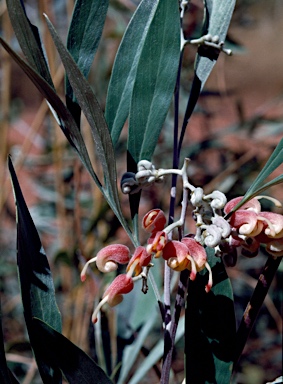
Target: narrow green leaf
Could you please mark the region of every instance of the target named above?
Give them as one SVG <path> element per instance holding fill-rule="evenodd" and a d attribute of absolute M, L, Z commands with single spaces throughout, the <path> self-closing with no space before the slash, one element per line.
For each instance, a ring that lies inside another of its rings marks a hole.
<path fill-rule="evenodd" d="M 120 205 L 117 186 L 117 180 L 116 163 L 114 151 L 111 138 L 109 132 L 102 110 L 89 84 L 65 47 L 47 16 L 46 15 L 47 24 L 64 66 L 68 77 L 78 102 L 90 125 L 97 151 L 97 154 L 104 172 L 104 180 L 105 184 L 102 188 L 105 197 L 110 206 L 131 238 L 132 238 L 131 232 L 124 218 Z"/>
<path fill-rule="evenodd" d="M 61 375 L 59 371 L 55 369 L 40 358 L 38 354 L 40 347 L 36 342 L 36 338 L 32 323 L 32 317 L 36 316 L 49 324 L 61 333 L 61 316 L 56 302 L 53 282 L 47 258 L 45 254 L 36 228 L 30 215 L 23 196 L 10 157 L 8 163 L 13 188 L 16 207 L 17 219 L 17 259 L 19 278 L 25 319 L 30 339 L 31 345 L 34 351 L 40 373 L 44 382 L 61 383 Z"/>
<path fill-rule="evenodd" d="M 187 125 L 190 118 L 193 112 L 201 91 L 203 88 L 217 60 L 219 52 L 215 52 L 213 49 L 209 50 L 203 49 L 203 46 L 200 46 L 196 57 L 195 66 L 195 73 L 186 110 L 183 124 L 180 136 L 179 145 L 178 149 L 180 154 L 181 148 Z M 219 41 L 225 42 L 227 32 L 235 6 L 236 0 L 225 1 L 219 0 L 204 0 L 205 10 L 205 14 L 203 26 L 203 35 L 210 34 L 213 36 L 219 36 Z"/>
<path fill-rule="evenodd" d="M 164 0 L 158 2 L 154 16 L 149 26 L 140 55 L 138 63 L 130 108 L 128 144 L 128 151 L 131 157 L 137 162 L 142 159 L 150 160 L 157 144 L 158 138 L 170 105 L 174 91 L 180 57 L 180 24 L 179 3 L 175 0 Z"/>
<path fill-rule="evenodd" d="M 25 61 L 21 59 L 13 49 L 0 37 L 0 43 L 23 70 L 31 80 L 48 102 L 49 106 L 53 113 L 66 137 L 78 154 L 82 162 L 100 189 L 101 189 L 101 184 L 94 171 L 82 136 L 71 114 L 59 97 L 50 85 L 35 71 Z"/>
<path fill-rule="evenodd" d="M 7 0 L 6 2 L 9 15 L 12 25 L 21 48 L 30 65 L 47 81 L 50 86 L 54 88 L 54 87 L 46 60 L 43 51 L 38 30 L 34 25 L 32 25 L 27 17 L 23 1 L 19 0 Z"/>
<path fill-rule="evenodd" d="M 282 138 L 271 155 L 263 168 L 257 177 L 248 190 L 247 193 L 248 194 L 252 191 L 258 188 L 261 183 L 278 167 L 282 164 L 283 160 L 283 140 Z"/>
<path fill-rule="evenodd" d="M 207 273 L 203 274 L 199 273 L 195 281 L 190 281 L 188 289 L 185 326 L 186 379 L 186 383 L 191 384 L 200 384 L 209 383 L 226 384 L 230 382 L 235 341 L 236 330 L 232 290 L 230 282 L 221 259 L 214 256 L 214 250 L 207 248 L 208 261 L 212 268 L 213 276 L 213 286 L 210 292 L 206 293 L 204 288 L 207 281 Z"/>
<path fill-rule="evenodd" d="M 265 191 L 267 189 L 275 185 L 279 184 L 283 182 L 283 174 L 277 177 L 265 184 L 261 185 L 268 176 L 283 163 L 283 140 L 282 138 L 271 155 L 263 168 L 249 188 L 243 198 L 226 217 L 227 218 L 249 200 Z"/>
<path fill-rule="evenodd" d="M 113 150 L 111 138 L 105 121 L 103 113 L 97 100 L 89 84 L 65 47 L 47 16 L 45 15 L 50 32 L 60 56 L 70 82 L 80 105 L 91 127 L 97 150 L 97 154 L 103 169 L 105 182 L 107 185 L 107 190 L 113 188 L 115 182 L 116 187 L 116 172 L 114 150 Z"/>
<path fill-rule="evenodd" d="M 104 384 L 111 384 L 112 382 L 100 367 L 84 352 L 65 337 L 47 324 L 36 318 L 33 318 L 33 327 L 37 336 L 38 343 L 41 347 L 40 352 L 41 358 L 49 362 L 49 364 L 55 366 L 62 371 L 64 375 L 70 384 L 91 384 L 95 383 Z"/>
<path fill-rule="evenodd" d="M 67 44 L 67 48 L 83 74 L 86 78 L 89 73 L 94 56 L 98 47 L 106 17 L 109 1 L 107 0 L 76 0 L 71 22 L 68 33 Z M 74 97 L 72 88 L 67 78 L 66 85 L 66 96 L 70 99 L 74 101 Z"/>
<path fill-rule="evenodd" d="M 204 23 L 203 34 L 210 34 L 213 36 L 218 36 L 220 41 L 226 42 L 225 41 L 228 29 L 234 9 L 236 0 L 225 1 L 219 0 L 204 0 L 205 8 L 205 18 Z M 217 56 L 215 60 L 209 57 L 205 57 L 202 53 L 200 48 L 196 59 L 195 68 L 195 74 L 202 83 L 201 87 L 202 89 L 213 68 L 216 62 Z"/>
<path fill-rule="evenodd" d="M 2 328 L 1 313 L 1 308 L 0 310 L 0 382 L 3 384 L 19 384 L 18 380 L 15 377 L 9 369 L 7 365 L 6 357 L 5 356 L 4 341 Z"/>
<path fill-rule="evenodd" d="M 137 69 L 140 58 L 150 26 L 155 16 L 159 2 L 159 0 L 142 0 L 139 5 L 129 23 L 122 40 L 117 53 L 114 64 L 108 89 L 105 114 L 106 118 L 113 142 L 115 147 L 125 122 L 129 114 L 130 106 L 134 84 L 137 74 Z"/>
<path fill-rule="evenodd" d="M 243 198 L 243 200 L 238 204 L 239 206 L 240 207 L 236 206 L 233 211 L 233 212 L 241 207 L 244 203 L 253 198 L 259 195 L 260 195 L 266 190 L 273 186 L 283 183 L 283 175 L 280 175 L 269 182 L 260 187 L 251 193 L 251 192 Z M 243 201 L 245 202 L 242 202 Z"/>

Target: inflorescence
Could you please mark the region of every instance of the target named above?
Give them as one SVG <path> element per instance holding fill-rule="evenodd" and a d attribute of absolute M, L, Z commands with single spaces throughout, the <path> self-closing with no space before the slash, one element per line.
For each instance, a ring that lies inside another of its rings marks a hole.
<path fill-rule="evenodd" d="M 173 271 L 182 271 L 186 269 L 190 271 L 190 280 L 194 280 L 198 272 L 206 268 L 208 272 L 208 280 L 204 291 L 209 292 L 213 284 L 212 272 L 207 260 L 206 247 L 214 248 L 216 257 L 232 256 L 231 266 L 235 263 L 237 251 L 240 247 L 242 254 L 251 257 L 256 256 L 261 244 L 265 245 L 266 251 L 274 257 L 283 256 L 283 215 L 275 213 L 261 211 L 261 205 L 259 201 L 264 196 L 258 196 L 243 204 L 241 208 L 233 211 L 237 204 L 241 201 L 243 197 L 238 197 L 228 202 L 225 195 L 218 190 L 206 195 L 202 188 L 193 186 L 188 179 L 188 171 L 189 159 L 185 159 L 182 169 L 156 169 L 151 162 L 145 160 L 139 161 L 137 174 L 127 173 L 122 177 L 121 186 L 123 193 L 136 193 L 143 188 L 162 181 L 167 174 L 176 174 L 182 178 L 183 186 L 182 210 L 179 219 L 166 227 L 166 218 L 164 212 L 159 209 L 152 209 L 144 217 L 142 221 L 142 227 L 149 235 L 146 246 L 137 246 L 132 256 L 128 247 L 121 244 L 115 244 L 109 245 L 100 250 L 97 255 L 86 263 L 81 273 L 81 280 L 85 281 L 88 264 L 95 262 L 98 269 L 105 273 L 114 271 L 118 268 L 118 264 L 127 264 L 126 273 L 118 275 L 105 291 L 102 299 L 94 311 L 92 317 L 93 324 L 97 321 L 98 312 L 104 304 L 115 306 L 123 300 L 123 295 L 128 293 L 133 289 L 135 281 L 143 279 L 143 292 L 148 291 L 146 282 L 149 268 L 153 266 L 152 259 L 162 257 Z M 187 206 L 189 201 L 194 208 L 193 213 L 195 224 L 195 234 L 183 234 Z M 177 228 L 180 240 L 173 240 L 173 232 Z M 272 199 L 278 207 L 282 205 L 276 200 Z"/>

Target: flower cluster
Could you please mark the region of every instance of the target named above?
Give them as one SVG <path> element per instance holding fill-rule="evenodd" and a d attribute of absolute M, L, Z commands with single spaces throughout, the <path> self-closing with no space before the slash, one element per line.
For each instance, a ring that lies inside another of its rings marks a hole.
<path fill-rule="evenodd" d="M 126 174 L 122 184 L 123 193 L 134 193 L 146 186 L 162 181 L 163 177 L 168 174 L 175 174 L 182 177 L 183 185 L 183 197 L 181 214 L 178 220 L 166 226 L 166 218 L 164 212 L 159 209 L 152 209 L 144 217 L 142 221 L 142 227 L 149 235 L 146 246 L 137 246 L 132 257 L 127 246 L 119 244 L 109 245 L 102 249 L 97 255 L 86 263 L 81 273 L 81 280 L 85 281 L 87 268 L 90 263 L 95 262 L 98 269 L 104 273 L 117 270 L 118 264 L 127 264 L 126 273 L 118 275 L 106 290 L 101 301 L 93 313 L 92 322 L 96 323 L 98 312 L 105 303 L 111 306 L 119 304 L 123 299 L 123 295 L 128 293 L 133 289 L 135 281 L 143 279 L 143 293 L 147 292 L 147 276 L 152 259 L 162 257 L 170 268 L 175 271 L 190 270 L 190 280 L 195 280 L 197 273 L 205 268 L 208 272 L 208 280 L 204 291 L 209 292 L 213 284 L 212 271 L 207 259 L 206 247 L 214 248 L 217 256 L 229 255 L 236 260 L 237 248 L 242 246 L 242 253 L 248 256 L 255 256 L 258 252 L 260 244 L 265 244 L 267 251 L 274 257 L 283 256 L 283 216 L 279 214 L 261 211 L 260 197 L 254 198 L 242 205 L 240 209 L 234 208 L 242 200 L 242 196 L 227 202 L 226 196 L 221 192 L 216 190 L 206 196 L 202 188 L 194 187 L 188 180 L 188 169 L 189 159 L 185 159 L 182 169 L 158 170 L 148 161 L 141 161 L 138 165 L 138 173 L 132 175 Z M 189 201 L 193 207 L 193 216 L 195 220 L 195 234 L 183 235 L 187 206 Z M 173 231 L 177 227 L 179 240 L 173 240 Z"/>
<path fill-rule="evenodd" d="M 87 262 L 81 272 L 81 281 L 85 282 L 87 269 L 90 263 L 96 262 L 96 266 L 100 271 L 105 273 L 114 271 L 118 268 L 118 264 L 128 264 L 127 267 L 126 274 L 119 274 L 105 291 L 101 301 L 94 311 L 92 317 L 93 324 L 97 321 L 97 315 L 102 306 L 106 303 L 112 307 L 120 303 L 123 299 L 123 295 L 128 293 L 134 288 L 134 281 L 145 276 L 142 273 L 143 267 L 148 266 L 151 260 L 151 256 L 147 253 L 145 248 L 141 246 L 137 247 L 132 257 L 130 257 L 130 251 L 127 246 L 119 244 L 113 244 L 107 246 L 100 250 L 96 256 Z"/>
<path fill-rule="evenodd" d="M 283 216 L 277 213 L 261 211 L 261 205 L 259 201 L 260 196 L 250 200 L 239 209 L 232 213 L 231 217 L 229 219 L 229 223 L 232 229 L 230 237 L 228 240 L 230 245 L 234 247 L 242 247 L 243 251 L 241 252 L 246 256 L 256 256 L 258 252 L 261 243 L 262 244 L 266 245 L 266 251 L 274 257 L 283 256 Z M 242 199 L 242 197 L 237 197 L 226 204 L 224 211 L 227 215 L 231 213 L 233 209 Z"/>
<path fill-rule="evenodd" d="M 163 257 L 169 267 L 176 271 L 181 271 L 187 269 L 190 271 L 190 279 L 194 281 L 197 273 L 205 268 L 209 271 L 209 279 L 205 289 L 208 293 L 212 286 L 212 273 L 209 265 L 207 262 L 207 256 L 204 247 L 193 238 L 189 237 L 182 238 L 181 241 L 169 240 L 168 235 L 177 224 L 171 225 L 165 227 L 166 221 L 165 215 L 163 211 L 159 209 L 152 209 L 143 218 L 142 225 L 145 231 L 149 233 L 149 237 L 146 246 L 138 246 L 135 251 L 132 257 L 130 257 L 130 251 L 128 247 L 124 245 L 118 244 L 109 245 L 100 250 L 97 255 L 86 263 L 81 273 L 81 280 L 85 282 L 87 269 L 90 263 L 95 262 L 97 267 L 100 271 L 105 273 L 114 271 L 118 268 L 118 264 L 127 264 L 126 273 L 117 276 L 106 290 L 99 304 L 95 309 L 92 316 L 93 323 L 97 322 L 97 315 L 102 306 L 107 303 L 110 306 L 114 306 L 120 303 L 123 299 L 123 294 L 127 294 L 133 289 L 135 281 L 147 278 L 147 274 L 143 272 L 145 267 L 150 267 L 152 258 L 156 258 Z"/>

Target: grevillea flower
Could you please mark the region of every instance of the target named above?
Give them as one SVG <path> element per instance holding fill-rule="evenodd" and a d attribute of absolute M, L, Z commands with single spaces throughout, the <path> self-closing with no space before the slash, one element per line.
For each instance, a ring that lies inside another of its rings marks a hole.
<path fill-rule="evenodd" d="M 206 268 L 209 274 L 209 277 L 208 282 L 205 288 L 206 292 L 209 292 L 213 284 L 212 276 L 212 272 L 210 267 L 207 261 L 207 257 L 206 252 L 202 245 L 198 243 L 195 239 L 189 237 L 185 237 L 181 239 L 181 242 L 186 245 L 189 251 L 189 253 L 193 259 L 195 263 L 197 272 L 198 272 Z"/>
<path fill-rule="evenodd" d="M 282 238 L 283 236 L 283 216 L 280 214 L 275 213 L 271 212 L 261 212 L 259 217 L 262 217 L 265 222 L 264 232 L 268 237 L 273 238 Z"/>
<path fill-rule="evenodd" d="M 190 255 L 189 256 L 189 251 L 185 244 L 178 241 L 172 240 L 167 243 L 164 247 L 162 257 L 166 260 L 169 267 L 176 271 L 181 271 L 187 269 L 187 268 L 192 271 L 190 278 L 194 280 L 196 276 L 196 269 L 194 261 Z"/>
<path fill-rule="evenodd" d="M 148 254 L 144 246 L 138 246 L 135 250 L 134 254 L 129 262 L 128 266 L 127 267 L 127 273 L 131 272 L 131 276 L 134 272 L 136 277 L 137 276 L 142 272 L 142 267 L 146 266 L 150 263 L 151 259 L 151 254 Z"/>
<path fill-rule="evenodd" d="M 259 250 L 260 243 L 265 244 L 267 252 L 275 257 L 279 256 L 283 256 L 283 215 L 271 212 L 261 212 L 261 206 L 257 199 L 254 198 L 247 202 L 238 210 L 232 214 L 229 220 L 230 225 L 235 229 L 232 232 L 232 236 L 235 246 L 242 246 L 244 249 L 242 253 L 247 256 L 255 256 Z M 242 197 L 240 197 L 232 200 L 226 205 L 224 210 L 226 214 L 232 211 L 236 204 L 241 201 Z"/>
<path fill-rule="evenodd" d="M 107 304 L 112 307 L 122 302 L 123 298 L 123 294 L 127 294 L 133 289 L 134 285 L 133 279 L 127 274 L 121 274 L 117 276 L 106 290 L 101 301 L 95 309 L 92 315 L 92 322 L 95 323 L 97 322 L 97 315 L 103 305 L 107 303 Z"/>
<path fill-rule="evenodd" d="M 196 278 L 196 273 L 200 271 L 205 268 L 207 268 L 209 275 L 209 279 L 208 283 L 205 288 L 206 292 L 209 292 L 212 286 L 212 272 L 210 267 L 207 261 L 207 256 L 204 248 L 192 238 L 183 238 L 181 242 L 173 240 L 167 243 L 163 250 L 162 256 L 166 260 L 169 267 L 176 271 L 181 271 L 187 269 L 191 271 L 190 275 L 190 279 L 193 280 Z"/>
<path fill-rule="evenodd" d="M 130 259 L 130 251 L 128 247 L 124 245 L 118 244 L 112 244 L 114 245 L 109 245 L 105 247 L 98 252 L 97 256 L 89 260 L 85 265 L 81 273 L 81 280 L 85 282 L 86 276 L 86 271 L 90 263 L 95 262 L 97 267 L 100 271 L 105 273 L 113 271 L 117 269 L 119 264 L 127 264 Z"/>
<path fill-rule="evenodd" d="M 263 229 L 264 225 L 263 221 L 259 215 L 253 211 L 239 209 L 239 210 L 232 214 L 232 215 L 229 222 L 232 227 L 237 229 L 240 235 L 243 235 L 253 237 L 259 234 Z"/>
<path fill-rule="evenodd" d="M 149 233 L 155 233 L 163 230 L 166 223 L 166 219 L 165 215 L 163 211 L 159 209 L 151 209 L 144 217 L 142 223 L 143 229 Z"/>
<path fill-rule="evenodd" d="M 146 248 L 147 253 L 149 254 L 153 253 L 155 258 L 159 258 L 162 254 L 162 252 L 168 240 L 168 236 L 166 232 L 164 231 L 159 231 L 157 232 L 152 234 L 152 235 L 148 240 L 148 244 Z"/>
<path fill-rule="evenodd" d="M 261 205 L 258 200 L 259 199 L 253 198 L 241 206 L 240 210 L 245 210 L 254 211 L 255 213 L 259 213 L 261 210 Z M 243 198 L 243 196 L 241 196 L 231 200 L 225 205 L 224 210 L 225 214 L 227 214 L 231 212 L 234 208 Z"/>

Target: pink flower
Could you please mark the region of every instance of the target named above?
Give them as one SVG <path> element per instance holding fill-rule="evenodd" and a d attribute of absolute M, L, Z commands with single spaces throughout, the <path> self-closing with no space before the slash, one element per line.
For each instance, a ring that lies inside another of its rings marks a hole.
<path fill-rule="evenodd" d="M 166 220 L 165 215 L 163 211 L 159 209 L 151 209 L 144 217 L 142 223 L 142 225 L 145 230 L 146 231 L 150 233 L 155 233 L 163 230 L 166 223 Z"/>
<path fill-rule="evenodd" d="M 92 322 L 95 323 L 97 322 L 97 315 L 100 310 L 104 304 L 108 303 L 108 305 L 112 307 L 122 302 L 123 298 L 123 294 L 127 294 L 133 289 L 134 285 L 132 278 L 126 274 L 121 274 L 117 276 L 106 290 L 103 296 L 103 298 L 95 309 L 92 315 Z"/>
<path fill-rule="evenodd" d="M 271 238 L 282 238 L 283 236 L 283 216 L 280 214 L 275 213 L 271 212 L 262 212 L 261 211 L 260 216 L 264 222 L 265 226 L 264 231 L 265 235 L 266 235 Z"/>
<path fill-rule="evenodd" d="M 151 254 L 148 254 L 144 246 L 138 246 L 135 250 L 135 252 L 129 263 L 127 267 L 127 272 L 132 271 L 132 273 L 135 273 L 135 276 L 139 275 L 142 271 L 142 267 L 143 267 L 147 266 L 150 262 L 152 257 L 151 258 Z"/>
<path fill-rule="evenodd" d="M 187 269 L 191 271 L 190 275 L 190 279 L 193 280 L 196 278 L 196 273 L 200 271 L 205 268 L 207 268 L 209 275 L 209 280 L 206 286 L 206 292 L 209 292 L 212 286 L 212 272 L 210 267 L 207 261 L 207 256 L 204 248 L 192 238 L 183 238 L 181 242 L 173 240 L 167 243 L 163 250 L 163 258 L 166 260 L 169 267 L 176 271 L 181 271 Z"/>
<path fill-rule="evenodd" d="M 155 233 L 152 233 L 152 235 L 148 240 L 148 244 L 146 248 L 147 253 L 149 254 L 154 253 L 154 257 L 157 258 L 159 258 L 162 254 L 162 252 L 167 242 L 168 238 L 168 236 L 166 232 L 164 231 L 159 231 Z"/>
<path fill-rule="evenodd" d="M 86 271 L 89 264 L 93 262 L 96 262 L 97 267 L 100 271 L 105 273 L 113 271 L 117 269 L 119 264 L 125 264 L 129 262 L 130 258 L 130 251 L 128 247 L 124 245 L 118 244 L 112 244 L 114 245 L 109 245 L 105 247 L 98 252 L 97 256 L 89 260 L 85 265 L 81 273 L 81 280 L 85 282 L 86 276 Z"/>
<path fill-rule="evenodd" d="M 178 241 L 173 240 L 168 242 L 164 247 L 162 257 L 166 260 L 169 267 L 176 271 L 181 271 L 187 269 L 194 270 L 190 279 L 194 279 L 196 275 L 196 270 L 194 261 L 189 254 L 189 251 L 185 244 Z"/>
<path fill-rule="evenodd" d="M 252 237 L 256 236 L 261 233 L 264 227 L 264 223 L 265 219 L 260 215 L 261 205 L 257 199 L 253 198 L 232 214 L 229 220 L 231 227 L 237 229 L 238 233 L 241 235 Z M 230 213 L 237 204 L 241 201 L 243 197 L 239 197 L 234 199 L 233 199 L 226 204 L 224 211 L 226 214 Z"/>
<path fill-rule="evenodd" d="M 211 269 L 207 261 L 207 255 L 205 250 L 203 246 L 196 241 L 195 239 L 189 237 L 186 237 L 182 238 L 181 242 L 186 245 L 189 251 L 189 253 L 193 259 L 195 263 L 197 272 L 199 272 L 205 268 L 206 268 L 209 274 L 209 277 L 208 282 L 205 288 L 206 292 L 209 292 L 213 284 L 212 273 Z"/>
<path fill-rule="evenodd" d="M 263 230 L 264 226 L 264 225 L 259 215 L 253 211 L 239 209 L 239 210 L 232 214 L 232 215 L 229 222 L 230 222 L 231 227 L 236 228 L 239 234 L 242 235 L 253 237 L 259 234 Z"/>
<path fill-rule="evenodd" d="M 259 213 L 261 210 L 261 205 L 258 200 L 259 199 L 253 198 L 241 206 L 240 210 L 245 210 L 254 211 L 255 213 Z M 230 213 L 233 209 L 243 198 L 243 196 L 241 196 L 231 200 L 225 205 L 224 210 L 225 214 L 226 214 Z"/>

